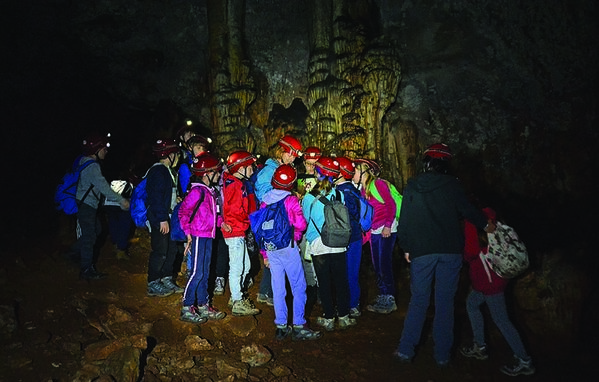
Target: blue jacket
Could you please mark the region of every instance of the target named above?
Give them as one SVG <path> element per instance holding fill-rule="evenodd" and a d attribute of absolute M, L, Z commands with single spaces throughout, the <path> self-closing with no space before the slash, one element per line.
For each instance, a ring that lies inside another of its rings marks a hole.
<path fill-rule="evenodd" d="M 312 192 L 305 194 L 302 200 L 302 208 L 304 216 L 308 224 L 306 232 L 306 239 L 310 244 L 320 236 L 319 230 L 320 232 L 324 224 L 324 204 L 317 200 L 317 199 Z M 331 200 L 335 194 L 335 187 L 327 195 L 322 192 L 319 194 Z M 339 192 L 342 202 L 344 202 L 344 192 Z"/>
<path fill-rule="evenodd" d="M 170 214 L 176 202 L 176 180 L 170 169 L 164 165 L 154 165 L 149 171 L 147 175 L 147 185 L 146 183 L 147 199 L 146 203 L 148 208 L 147 217 L 152 227 L 160 226 L 160 222 L 166 221 L 170 221 Z"/>
<path fill-rule="evenodd" d="M 349 213 L 352 232 L 351 231 L 350 243 L 360 240 L 362 240 L 362 233 L 360 223 L 360 202 L 359 204 L 360 191 L 355 187 L 351 181 L 347 181 L 336 186 L 337 190 L 341 191 L 344 196 L 344 203 L 347 208 Z"/>
<path fill-rule="evenodd" d="M 275 171 L 279 167 L 279 163 L 275 160 L 270 158 L 265 162 L 265 166 L 259 171 L 255 185 L 255 194 L 259 202 L 261 202 L 265 194 L 273 188 L 271 183 L 272 177 Z"/>

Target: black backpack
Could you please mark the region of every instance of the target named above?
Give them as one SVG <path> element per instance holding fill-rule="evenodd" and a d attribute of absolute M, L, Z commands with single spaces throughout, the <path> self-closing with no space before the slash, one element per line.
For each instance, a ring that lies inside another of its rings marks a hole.
<path fill-rule="evenodd" d="M 324 204 L 324 223 L 321 231 L 317 229 L 319 228 L 315 226 L 321 237 L 323 244 L 329 247 L 336 248 L 343 248 L 348 246 L 351 235 L 351 228 L 350 217 L 346 206 L 342 203 L 339 191 L 335 190 L 335 193 L 332 199 L 330 200 L 324 196 L 318 196 L 317 200 Z"/>

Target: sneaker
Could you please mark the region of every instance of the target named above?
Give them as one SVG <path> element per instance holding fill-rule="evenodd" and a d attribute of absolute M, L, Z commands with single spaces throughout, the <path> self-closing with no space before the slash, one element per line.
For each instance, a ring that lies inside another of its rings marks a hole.
<path fill-rule="evenodd" d="M 393 311 L 397 310 L 397 306 L 396 306 L 394 297 L 391 295 L 378 295 L 375 301 L 372 305 L 368 305 L 366 309 L 371 312 L 383 314 L 387 314 Z"/>
<path fill-rule="evenodd" d="M 265 294 L 258 293 L 256 301 L 260 303 L 265 303 L 270 306 L 274 306 L 274 302 L 273 298 Z"/>
<path fill-rule="evenodd" d="M 107 275 L 108 274 L 97 271 L 94 265 L 90 265 L 87 269 L 81 271 L 80 274 L 80 279 L 89 280 L 96 280 L 103 279 L 107 277 Z"/>
<path fill-rule="evenodd" d="M 488 358 L 487 350 L 485 345 L 481 346 L 477 345 L 479 344 L 474 343 L 471 347 L 464 347 L 460 349 L 460 353 L 464 356 L 470 358 L 474 358 L 480 360 L 487 360 Z"/>
<path fill-rule="evenodd" d="M 399 352 L 399 350 L 395 350 L 392 355 L 402 363 L 407 364 L 412 362 L 412 358 L 406 355 Z"/>
<path fill-rule="evenodd" d="M 206 304 L 197 307 L 197 314 L 201 317 L 203 317 L 209 320 L 219 320 L 225 317 L 226 313 L 219 311 L 208 304 Z"/>
<path fill-rule="evenodd" d="M 214 294 L 215 295 L 223 295 L 225 291 L 225 278 L 223 277 L 217 277 L 215 281 Z"/>
<path fill-rule="evenodd" d="M 353 318 L 352 318 L 348 315 L 341 317 L 338 318 L 338 325 L 340 329 L 346 329 L 357 324 L 357 321 Z"/>
<path fill-rule="evenodd" d="M 183 293 L 185 289 L 177 285 L 172 279 L 172 277 L 165 277 L 161 279 L 162 284 L 167 288 L 173 291 L 173 293 Z"/>
<path fill-rule="evenodd" d="M 205 323 L 208 319 L 205 317 L 200 316 L 198 313 L 198 309 L 194 306 L 184 306 L 181 311 L 180 319 L 181 321 L 199 324 Z"/>
<path fill-rule="evenodd" d="M 277 328 L 275 334 L 275 339 L 280 341 L 283 340 L 291 334 L 292 330 L 291 326 L 285 325 L 277 325 Z"/>
<path fill-rule="evenodd" d="M 148 284 L 147 293 L 148 296 L 164 297 L 169 296 L 175 292 L 172 289 L 168 288 L 162 284 L 161 280 L 154 280 Z"/>
<path fill-rule="evenodd" d="M 500 371 L 509 376 L 527 375 L 531 375 L 535 373 L 536 369 L 532 364 L 532 360 L 530 359 L 526 361 L 514 355 L 514 365 L 506 365 L 501 367 Z"/>
<path fill-rule="evenodd" d="M 333 318 L 328 319 L 324 317 L 317 317 L 316 324 L 323 327 L 326 331 L 333 331 L 335 327 L 335 319 Z"/>
<path fill-rule="evenodd" d="M 321 332 L 312 330 L 305 324 L 303 325 L 294 325 L 292 332 L 292 340 L 296 341 L 307 340 L 316 340 L 322 337 Z"/>
<path fill-rule="evenodd" d="M 235 316 L 241 316 L 256 315 L 260 313 L 259 309 L 255 308 L 249 299 L 242 299 L 240 300 L 234 301 L 232 309 L 232 314 Z"/>
<path fill-rule="evenodd" d="M 351 308 L 349 312 L 349 317 L 354 318 L 360 317 L 361 315 L 361 313 L 358 307 L 353 307 L 355 308 Z"/>

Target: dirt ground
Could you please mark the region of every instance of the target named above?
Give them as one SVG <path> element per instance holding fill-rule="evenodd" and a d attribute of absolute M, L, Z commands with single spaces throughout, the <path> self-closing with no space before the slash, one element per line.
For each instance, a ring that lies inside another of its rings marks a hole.
<path fill-rule="evenodd" d="M 224 322 L 211 322 L 198 326 L 179 321 L 180 295 L 158 298 L 146 296 L 146 276 L 149 236 L 144 232 L 137 232 L 131 247 L 132 259 L 128 261 L 116 260 L 110 242 L 103 247 L 97 268 L 110 274 L 106 280 L 87 282 L 78 279 L 78 267 L 63 257 L 69 238 L 62 236 L 26 243 L 15 253 L 3 253 L 0 265 L 0 305 L 6 310 L 15 309 L 16 329 L 11 333 L 2 332 L 0 355 L 0 381 L 71 381 L 80 369 L 84 347 L 107 337 L 94 323 L 93 315 L 111 303 L 131 314 L 135 322 L 149 322 L 153 325 L 149 336 L 154 344 L 165 343 L 184 352 L 183 339 L 190 334 L 196 334 L 219 346 L 214 351 L 238 358 L 241 347 L 254 343 L 265 346 L 273 355 L 273 361 L 290 369 L 291 375 L 277 377 L 250 367 L 251 380 L 317 381 L 505 381 L 513 379 L 499 372 L 499 367 L 510 360 L 511 352 L 495 327 L 490 323 L 488 341 L 491 353 L 489 361 L 467 360 L 455 351 L 450 368 L 441 369 L 436 366 L 432 356 L 431 325 L 425 326 L 422 343 L 412 364 L 400 364 L 391 355 L 398 343 L 409 299 L 409 272 L 406 264 L 397 255 L 396 270 L 398 291 L 397 300 L 398 310 L 388 315 L 379 315 L 365 311 L 355 327 L 345 331 L 328 332 L 318 341 L 294 342 L 290 340 L 278 341 L 274 340 L 273 309 L 267 305 L 256 304 L 263 312 L 255 317 L 258 327 L 247 337 L 239 337 L 227 330 Z M 594 379 L 577 367 L 546 357 L 543 350 L 535 347 L 534 340 L 524 331 L 523 336 L 530 347 L 538 373 L 525 379 L 532 381 L 577 381 Z M 469 344 L 470 334 L 464 303 L 467 285 L 464 281 L 456 299 L 456 348 Z M 362 261 L 361 281 L 364 307 L 375 295 L 374 276 L 366 253 Z M 228 289 L 224 296 L 216 296 L 212 302 L 215 307 L 228 313 L 226 320 L 241 319 L 231 316 L 227 304 L 229 294 Z M 308 320 L 314 322 L 321 311 L 317 303 L 309 312 Z M 254 299 L 258 289 L 258 279 L 249 291 Z M 78 307 L 82 300 L 86 303 L 85 315 Z M 186 380 L 165 376 L 165 380 Z M 210 380 L 219 380 L 215 374 Z"/>

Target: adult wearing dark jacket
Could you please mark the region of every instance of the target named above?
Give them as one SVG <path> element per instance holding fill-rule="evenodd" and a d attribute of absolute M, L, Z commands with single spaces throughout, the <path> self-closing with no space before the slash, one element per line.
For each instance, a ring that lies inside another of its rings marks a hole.
<path fill-rule="evenodd" d="M 153 145 L 152 152 L 159 160 L 148 170 L 146 187 L 147 195 L 147 204 L 148 208 L 147 215 L 151 236 L 151 250 L 148 262 L 148 296 L 164 297 L 176 292 L 181 294 L 184 289 L 176 285 L 172 278 L 175 259 L 177 252 L 177 243 L 170 238 L 170 215 L 177 202 L 177 179 L 173 169 L 177 164 L 179 156 L 179 147 L 174 140 L 159 140 Z"/>
<path fill-rule="evenodd" d="M 424 172 L 409 180 L 404 191 L 398 229 L 399 244 L 404 251 L 406 260 L 410 263 L 411 281 L 411 297 L 398 349 L 394 353 L 402 362 L 410 362 L 415 354 L 415 347 L 420 341 L 421 334 L 429 304 L 433 281 L 435 282 L 435 312 L 433 324 L 434 356 L 438 366 L 446 366 L 449 362 L 451 348 L 453 343 L 454 309 L 454 298 L 461 268 L 464 239 L 462 220 L 467 219 L 479 229 L 491 232 L 496 228 L 492 222 L 488 222 L 486 216 L 469 202 L 461 185 L 455 177 L 447 174 L 449 161 L 452 155 L 448 145 L 439 143 L 431 146 L 425 150 L 423 160 Z"/>

